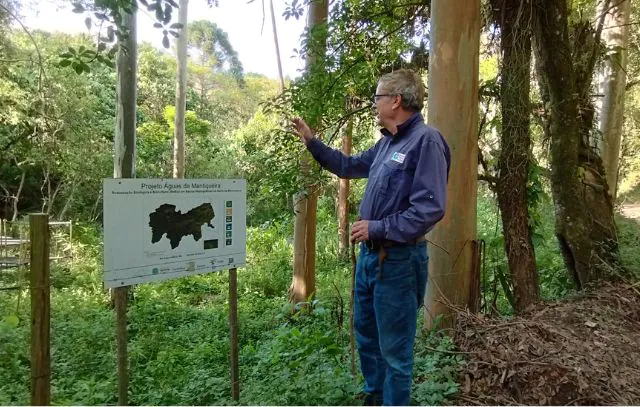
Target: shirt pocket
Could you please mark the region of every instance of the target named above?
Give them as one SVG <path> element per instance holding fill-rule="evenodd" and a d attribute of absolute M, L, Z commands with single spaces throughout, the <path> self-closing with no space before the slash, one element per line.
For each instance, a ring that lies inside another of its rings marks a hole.
<path fill-rule="evenodd" d="M 410 175 L 404 167 L 400 164 L 391 161 L 383 163 L 381 174 L 381 192 L 383 195 L 391 197 L 397 195 L 399 191 L 404 191 L 409 189 Z"/>

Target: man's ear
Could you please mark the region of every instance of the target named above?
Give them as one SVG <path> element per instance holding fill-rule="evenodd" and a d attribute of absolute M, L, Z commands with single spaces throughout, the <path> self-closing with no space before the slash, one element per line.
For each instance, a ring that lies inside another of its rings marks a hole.
<path fill-rule="evenodd" d="M 401 95 L 395 95 L 394 97 L 394 101 L 392 105 L 392 109 L 396 109 L 401 107 L 402 103 L 402 99 Z"/>

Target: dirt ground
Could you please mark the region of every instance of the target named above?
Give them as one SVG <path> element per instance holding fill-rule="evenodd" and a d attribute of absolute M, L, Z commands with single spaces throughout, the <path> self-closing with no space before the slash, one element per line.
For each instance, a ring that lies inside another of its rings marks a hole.
<path fill-rule="evenodd" d="M 628 218 L 633 219 L 639 222 L 640 222 L 640 204 L 626 204 L 621 207 L 619 211 L 623 214 L 622 215 Z"/>
<path fill-rule="evenodd" d="M 477 405 L 529 404 L 540 405 L 640 405 L 640 283 L 632 284 L 605 284 L 593 292 L 586 292 L 575 298 L 554 303 L 541 304 L 525 316 L 506 320 L 465 313 L 459 313 L 456 342 L 469 361 L 460 377 L 461 391 L 454 404 Z"/>

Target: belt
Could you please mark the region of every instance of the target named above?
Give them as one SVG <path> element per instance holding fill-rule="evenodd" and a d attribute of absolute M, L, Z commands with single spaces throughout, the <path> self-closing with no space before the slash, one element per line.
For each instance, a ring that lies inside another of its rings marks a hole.
<path fill-rule="evenodd" d="M 390 240 L 368 240 L 364 241 L 365 247 L 372 251 L 378 251 L 378 260 L 379 270 L 376 276 L 381 281 L 383 277 L 383 266 L 388 254 L 386 249 L 392 247 L 408 247 L 417 245 L 418 243 L 426 241 L 426 237 L 422 236 L 415 239 L 413 239 L 407 242 L 397 242 Z"/>
<path fill-rule="evenodd" d="M 414 246 L 419 243 L 427 240 L 423 235 L 415 239 L 412 239 L 406 242 L 398 242 L 391 240 L 384 239 L 382 240 L 365 240 L 364 244 L 366 248 L 372 251 L 377 251 L 383 248 L 398 247 L 407 247 Z"/>

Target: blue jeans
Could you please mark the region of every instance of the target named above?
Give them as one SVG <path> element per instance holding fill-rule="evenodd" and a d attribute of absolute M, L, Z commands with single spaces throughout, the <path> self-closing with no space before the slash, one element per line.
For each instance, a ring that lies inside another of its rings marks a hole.
<path fill-rule="evenodd" d="M 380 279 L 375 275 L 379 272 L 378 259 L 378 252 L 370 250 L 362 243 L 357 266 L 355 284 L 355 330 L 360 358 L 361 368 L 365 380 L 364 392 L 383 400 L 383 405 L 409 405 L 412 384 L 413 354 L 418 309 L 422 306 L 425 293 L 428 270 L 426 242 L 421 242 L 413 246 L 387 248 L 388 255 L 383 264 L 383 272 Z"/>

